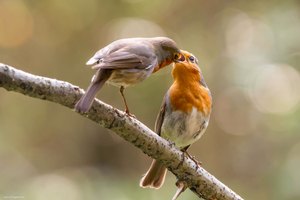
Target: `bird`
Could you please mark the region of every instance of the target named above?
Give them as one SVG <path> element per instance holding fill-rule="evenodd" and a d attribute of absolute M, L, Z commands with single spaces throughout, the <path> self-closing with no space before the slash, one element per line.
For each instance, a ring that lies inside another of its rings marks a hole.
<path fill-rule="evenodd" d="M 172 75 L 174 80 L 164 97 L 162 105 L 155 124 L 155 132 L 162 137 L 174 144 L 178 148 L 184 152 L 188 149 L 190 145 L 199 140 L 206 130 L 208 126 L 212 107 L 212 98 L 211 93 L 203 77 L 203 75 L 199 67 L 197 58 L 192 54 L 183 50 L 181 52 L 185 59 L 184 61 L 177 61 L 173 63 Z M 149 169 L 140 181 L 140 186 L 143 188 L 153 188 L 158 189 L 163 185 L 167 170 L 165 166 L 159 161 L 153 160 Z"/>
<path fill-rule="evenodd" d="M 90 108 L 97 93 L 103 86 L 106 83 L 119 87 L 122 98 L 125 105 L 125 112 L 130 115 L 129 110 L 124 94 L 124 89 L 129 86 L 136 84 L 144 80 L 153 73 L 177 60 L 179 60 L 183 58 L 175 41 L 167 37 L 153 37 L 151 38 L 126 38 L 117 40 L 109 44 L 95 53 L 94 56 L 89 59 L 86 64 L 89 65 L 93 65 L 92 68 L 96 70 L 96 74 L 92 77 L 91 82 L 85 93 L 75 105 L 75 111 L 82 113 L 86 113 Z"/>

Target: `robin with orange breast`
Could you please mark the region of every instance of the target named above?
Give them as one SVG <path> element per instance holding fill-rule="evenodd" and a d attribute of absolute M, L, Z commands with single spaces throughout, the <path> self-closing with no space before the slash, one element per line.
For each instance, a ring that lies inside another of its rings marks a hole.
<path fill-rule="evenodd" d="M 156 133 L 174 144 L 183 151 L 186 151 L 190 145 L 197 141 L 202 136 L 206 129 L 209 122 L 212 104 L 212 99 L 210 91 L 205 82 L 197 61 L 196 57 L 185 51 L 181 51 L 185 58 L 185 61 L 176 61 L 173 65 L 172 74 L 174 81 L 165 96 L 162 104 L 161 109 L 156 121 L 155 128 Z M 161 187 L 164 181 L 167 170 L 163 164 L 154 159 L 149 169 L 140 181 L 140 186 L 144 188 L 148 187 L 157 189 Z"/>
<path fill-rule="evenodd" d="M 90 109 L 97 92 L 101 89 L 105 82 L 115 86 L 120 87 L 120 91 L 125 105 L 125 112 L 129 115 L 129 111 L 126 100 L 124 96 L 124 89 L 128 86 L 136 84 L 144 80 L 152 74 L 167 65 L 171 64 L 172 62 L 182 58 L 182 56 L 175 42 L 169 38 L 165 37 L 156 37 L 152 38 L 132 38 L 122 39 L 115 41 L 98 51 L 86 64 L 89 65 L 94 65 L 92 68 L 97 70 L 91 81 L 91 82 L 85 93 L 77 103 L 75 106 L 75 110 L 81 113 L 85 113 Z"/>

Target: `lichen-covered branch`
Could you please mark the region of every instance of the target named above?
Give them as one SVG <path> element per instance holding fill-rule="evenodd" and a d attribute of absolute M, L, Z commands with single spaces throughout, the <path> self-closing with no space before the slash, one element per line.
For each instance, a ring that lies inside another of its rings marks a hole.
<path fill-rule="evenodd" d="M 198 166 L 196 162 L 184 154 L 168 142 L 156 134 L 143 124 L 136 119 L 128 116 L 123 112 L 112 107 L 98 100 L 95 100 L 89 112 L 83 115 L 101 126 L 111 130 L 127 141 L 131 143 L 140 149 L 146 154 L 155 159 L 159 160 L 164 163 L 173 174 L 180 180 L 185 181 L 191 190 L 200 197 L 205 199 L 232 200 L 240 200 L 242 198 L 204 169 Z M 15 91 L 31 97 L 37 98 L 54 102 L 72 109 L 77 101 L 83 93 L 83 90 L 78 87 L 66 82 L 39 76 L 28 73 L 0 63 L 0 86 L 9 91 Z"/>

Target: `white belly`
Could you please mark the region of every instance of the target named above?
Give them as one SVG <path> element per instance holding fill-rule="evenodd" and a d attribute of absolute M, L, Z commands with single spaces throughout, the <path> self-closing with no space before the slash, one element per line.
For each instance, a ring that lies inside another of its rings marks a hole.
<path fill-rule="evenodd" d="M 180 111 L 170 112 L 172 113 L 166 113 L 163 124 L 162 123 L 161 136 L 164 138 L 170 141 L 174 142 L 177 147 L 182 148 L 187 146 L 193 143 L 198 140 L 202 136 L 206 129 L 208 125 L 209 121 L 209 115 L 208 117 L 204 117 L 202 113 L 200 112 L 195 108 L 193 108 L 191 113 L 188 116 L 187 114 Z"/>

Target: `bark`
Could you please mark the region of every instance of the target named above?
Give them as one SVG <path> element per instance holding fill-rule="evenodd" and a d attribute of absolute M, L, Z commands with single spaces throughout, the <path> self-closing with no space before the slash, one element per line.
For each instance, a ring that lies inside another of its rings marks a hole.
<path fill-rule="evenodd" d="M 200 166 L 198 166 L 197 162 L 179 150 L 167 141 L 160 137 L 145 125 L 136 119 L 128 116 L 123 112 L 115 108 L 96 99 L 88 113 L 82 115 L 104 127 L 111 130 L 115 133 L 141 150 L 147 155 L 164 163 L 167 168 L 180 180 L 186 182 L 188 188 L 194 192 L 199 197 L 204 199 L 233 200 L 241 200 L 242 198 L 229 188 Z M 28 96 L 57 103 L 72 109 L 84 91 L 78 87 L 67 82 L 30 74 L 7 65 L 0 63 L 0 87 L 4 88 L 8 91 L 18 92 Z"/>

